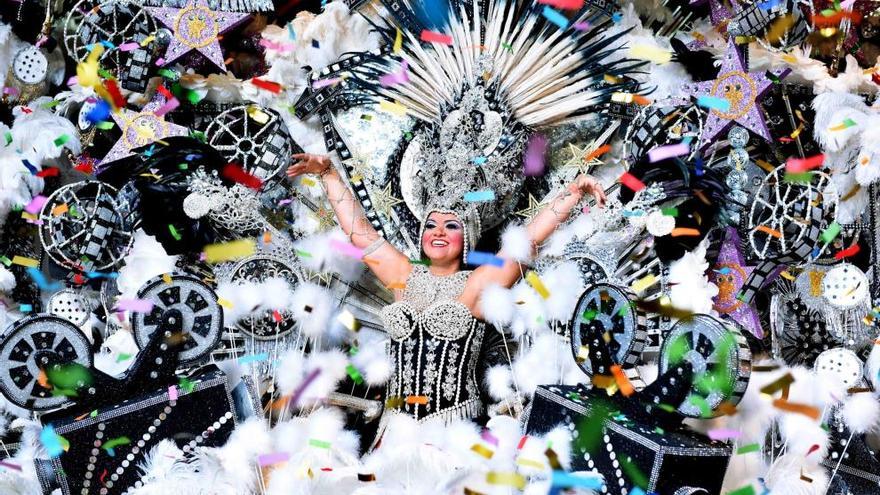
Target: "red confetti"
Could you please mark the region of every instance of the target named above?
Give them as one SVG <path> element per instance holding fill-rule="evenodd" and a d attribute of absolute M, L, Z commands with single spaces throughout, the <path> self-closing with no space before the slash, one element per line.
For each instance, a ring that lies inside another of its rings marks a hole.
<path fill-rule="evenodd" d="M 559 9 L 566 10 L 578 10 L 582 8 L 584 4 L 584 0 L 538 0 L 538 3 L 550 5 Z"/>
<path fill-rule="evenodd" d="M 159 93 L 160 93 L 167 99 L 165 100 L 170 100 L 175 97 L 174 96 L 164 85 L 160 85 L 157 89 Z"/>
<path fill-rule="evenodd" d="M 262 180 L 259 178 L 250 174 L 239 166 L 233 163 L 229 163 L 223 168 L 222 175 L 228 179 L 252 189 L 259 190 L 262 185 Z"/>
<path fill-rule="evenodd" d="M 801 159 L 791 158 L 786 161 L 786 171 L 792 173 L 801 173 L 806 172 L 812 169 L 820 167 L 823 163 L 825 158 L 823 154 L 819 154 L 807 158 Z"/>
<path fill-rule="evenodd" d="M 529 435 L 525 435 L 523 436 L 522 436 L 517 447 L 518 450 L 521 450 L 524 446 L 529 437 L 527 436 Z"/>
<path fill-rule="evenodd" d="M 451 36 L 427 30 L 423 30 L 421 33 L 420 40 L 428 42 L 433 42 L 448 45 L 452 45 L 452 40 Z"/>
<path fill-rule="evenodd" d="M 104 81 L 104 85 L 113 100 L 113 105 L 118 108 L 123 108 L 126 106 L 126 102 L 114 80 L 109 79 Z"/>
<path fill-rule="evenodd" d="M 81 162 L 75 166 L 74 169 L 75 170 L 82 172 L 86 174 L 92 174 L 94 170 L 92 165 L 90 163 L 86 162 Z"/>
<path fill-rule="evenodd" d="M 277 94 L 281 92 L 283 88 L 281 84 L 275 82 L 263 80 L 255 77 L 250 80 L 252 84 L 258 87 Z"/>
<path fill-rule="evenodd" d="M 282 321 L 282 317 L 278 310 L 274 310 L 273 313 L 273 319 L 276 320 L 274 321 L 279 323 Z"/>
<path fill-rule="evenodd" d="M 627 172 L 625 172 L 620 176 L 619 180 L 622 184 L 635 192 L 638 192 L 646 187 L 644 183 L 634 176 Z"/>
<path fill-rule="evenodd" d="M 817 444 L 813 444 L 809 449 L 806 455 L 807 456 L 818 450 L 819 450 L 820 446 Z"/>
<path fill-rule="evenodd" d="M 860 246 L 857 244 L 855 244 L 850 247 L 840 251 L 835 254 L 834 258 L 838 260 L 853 256 L 860 251 Z"/>
<path fill-rule="evenodd" d="M 99 479 L 100 483 L 105 486 L 106 486 L 105 481 L 106 476 L 107 478 L 108 473 L 107 469 L 104 469 Z"/>
<path fill-rule="evenodd" d="M 41 178 L 57 176 L 59 175 L 59 169 L 55 167 L 48 167 L 35 174 L 36 177 L 41 177 Z"/>
<path fill-rule="evenodd" d="M 73 279 L 74 284 L 79 285 L 81 285 L 85 283 L 85 278 L 80 274 L 74 274 Z"/>
<path fill-rule="evenodd" d="M 874 82 L 876 84 L 880 85 L 880 74 L 879 74 L 875 72 L 871 76 L 872 82 Z"/>

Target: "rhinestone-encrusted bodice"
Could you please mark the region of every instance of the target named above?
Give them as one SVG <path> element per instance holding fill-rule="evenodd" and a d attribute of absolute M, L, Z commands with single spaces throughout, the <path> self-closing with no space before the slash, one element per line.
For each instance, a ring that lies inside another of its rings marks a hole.
<path fill-rule="evenodd" d="M 387 389 L 387 396 L 401 398 L 400 412 L 413 415 L 418 420 L 439 416 L 447 420 L 477 417 L 482 411 L 476 377 L 476 366 L 483 339 L 484 324 L 475 318 L 467 307 L 456 299 L 461 295 L 470 272 L 464 271 L 443 277 L 432 275 L 425 266 L 415 265 L 407 281 L 403 299 L 384 307 L 381 317 L 390 336 L 390 354 L 395 370 Z"/>

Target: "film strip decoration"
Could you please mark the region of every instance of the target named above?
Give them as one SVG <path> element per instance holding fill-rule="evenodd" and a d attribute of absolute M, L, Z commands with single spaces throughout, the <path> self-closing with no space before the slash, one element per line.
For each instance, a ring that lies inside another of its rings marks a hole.
<path fill-rule="evenodd" d="M 774 278 L 781 270 L 784 265 L 800 264 L 810 258 L 818 248 L 827 211 L 822 205 L 826 203 L 831 203 L 834 209 L 837 205 L 826 200 L 819 201 L 816 197 L 829 179 L 824 174 L 814 173 L 814 177 L 820 177 L 819 184 L 799 184 L 806 190 L 796 194 L 795 202 L 777 201 L 772 204 L 760 196 L 762 191 L 783 186 L 784 166 L 779 166 L 766 177 L 753 202 L 748 222 L 748 236 L 750 247 L 761 261 L 756 267 L 743 285 L 737 298 L 747 305 L 752 301 L 760 289 Z M 801 218 L 806 222 L 789 221 L 784 223 L 775 217 Z M 780 226 L 781 230 L 774 229 L 766 224 L 768 219 L 776 221 L 773 225 Z M 774 253 L 769 252 L 772 243 L 778 244 L 778 250 Z M 777 207 L 790 208 L 789 212 L 778 212 Z M 794 237 L 789 246 L 785 242 L 786 236 Z M 789 187 L 799 187 L 798 183 L 785 183 Z M 763 236 L 764 244 L 760 246 L 759 234 Z M 788 198 L 786 193 L 782 198 Z"/>
<path fill-rule="evenodd" d="M 699 142 L 702 136 L 705 113 L 702 109 L 683 98 L 670 98 L 639 108 L 624 136 L 625 158 L 631 166 L 646 155 L 649 150 L 667 144 L 678 142 L 687 137 L 691 137 L 693 142 Z M 686 159 L 691 160 L 699 149 L 695 148 Z"/>
<path fill-rule="evenodd" d="M 800 44 L 807 38 L 811 29 L 806 17 L 800 9 L 796 0 L 788 0 L 778 3 L 768 8 L 763 4 L 756 2 L 747 5 L 734 15 L 728 24 L 728 31 L 731 35 L 746 37 L 757 37 L 760 44 L 766 49 L 775 50 Z M 785 16 L 792 16 L 791 27 L 785 30 L 784 34 L 772 42 L 763 38 L 771 26 Z"/>
<path fill-rule="evenodd" d="M 331 102 L 336 102 L 341 98 L 347 85 L 347 81 L 343 79 L 333 84 L 323 85 L 315 88 L 315 82 L 321 79 L 326 79 L 353 69 L 367 62 L 377 62 L 379 55 L 355 54 L 319 71 L 311 72 L 310 77 L 310 84 L 296 104 L 293 113 L 299 120 L 304 120 L 315 114 L 319 115 L 326 148 L 329 152 L 336 150 L 348 178 L 355 175 L 353 155 L 334 124 L 333 119 Z M 387 237 L 382 221 L 374 207 L 368 190 L 364 181 L 349 181 L 349 185 L 360 203 L 367 218 L 373 227 L 383 238 Z"/>

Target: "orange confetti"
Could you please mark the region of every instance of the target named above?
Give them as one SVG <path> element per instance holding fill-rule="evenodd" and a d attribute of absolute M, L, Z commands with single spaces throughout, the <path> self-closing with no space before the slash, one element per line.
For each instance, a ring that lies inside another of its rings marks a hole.
<path fill-rule="evenodd" d="M 56 217 L 57 217 L 69 211 L 69 208 L 67 203 L 62 203 L 51 210 L 52 215 Z"/>
<path fill-rule="evenodd" d="M 616 381 L 617 385 L 621 392 L 625 397 L 629 397 L 631 395 L 635 392 L 634 388 L 624 373 L 622 369 L 619 365 L 612 365 L 611 370 L 613 374 Z"/>
<path fill-rule="evenodd" d="M 611 150 L 611 145 L 606 144 L 599 147 L 584 158 L 584 161 L 587 162 Z"/>
<path fill-rule="evenodd" d="M 701 234 L 699 230 L 692 228 L 674 228 L 670 234 L 672 237 L 689 236 L 700 236 Z"/>
<path fill-rule="evenodd" d="M 40 386 L 46 389 L 53 389 L 52 385 L 48 381 L 48 377 L 44 370 L 41 368 L 39 371 L 37 378 L 37 381 Z"/>
<path fill-rule="evenodd" d="M 782 233 L 777 230 L 771 228 L 765 225 L 760 225 L 756 227 L 756 230 L 767 233 L 767 234 L 777 238 L 782 238 Z"/>
<path fill-rule="evenodd" d="M 426 405 L 429 400 L 429 396 L 417 396 L 411 395 L 406 398 L 405 402 L 410 405 L 415 404 Z"/>
<path fill-rule="evenodd" d="M 402 290 L 406 288 L 406 284 L 402 282 L 396 282 L 388 285 L 387 287 L 389 290 L 393 290 L 398 289 Z"/>
<path fill-rule="evenodd" d="M 773 406 L 782 410 L 802 414 L 816 420 L 820 418 L 821 414 L 820 410 L 812 406 L 806 405 L 807 404 L 792 403 L 782 399 L 775 399 L 773 402 Z"/>

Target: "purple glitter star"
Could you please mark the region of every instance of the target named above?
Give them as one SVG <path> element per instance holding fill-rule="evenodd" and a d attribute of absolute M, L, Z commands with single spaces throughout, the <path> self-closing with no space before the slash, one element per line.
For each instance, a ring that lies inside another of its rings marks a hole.
<path fill-rule="evenodd" d="M 713 308 L 721 314 L 728 315 L 746 330 L 760 338 L 764 335 L 755 308 L 739 299 L 737 297 L 747 279 L 755 268 L 754 266 L 745 266 L 745 261 L 739 249 L 740 239 L 734 228 L 728 227 L 725 240 L 722 244 L 716 263 L 710 273 L 709 279 L 719 287 L 719 294 L 713 298 Z"/>
<path fill-rule="evenodd" d="M 771 87 L 772 81 L 762 72 L 747 72 L 745 60 L 731 38 L 717 78 L 713 80 L 683 85 L 684 92 L 694 97 L 703 96 L 710 96 L 727 100 L 730 107 L 726 110 L 711 108 L 703 130 L 700 146 L 701 150 L 715 140 L 718 135 L 727 131 L 735 122 L 767 140 L 771 139 L 759 102 Z M 773 74 L 780 79 L 786 76 L 791 70 L 785 69 Z"/>
<path fill-rule="evenodd" d="M 124 108 L 111 115 L 117 125 L 123 133 L 102 161 L 102 165 L 114 161 L 130 156 L 133 149 L 144 146 L 167 137 L 188 135 L 188 128 L 166 122 L 163 117 L 156 116 L 154 112 L 160 108 L 166 102 L 160 97 L 148 103 L 139 113 Z"/>
<path fill-rule="evenodd" d="M 218 36 L 224 33 L 243 21 L 250 14 L 214 10 L 210 8 L 205 0 L 191 0 L 182 8 L 160 7 L 146 7 L 146 11 L 172 31 L 173 35 L 165 54 L 166 64 L 173 62 L 192 50 L 197 50 L 222 70 L 226 71 L 223 56 L 219 45 Z"/>

